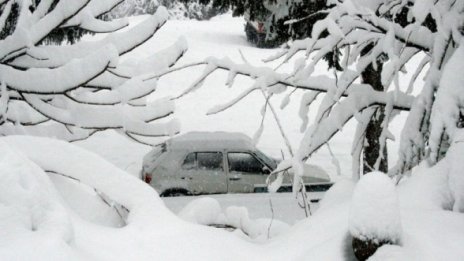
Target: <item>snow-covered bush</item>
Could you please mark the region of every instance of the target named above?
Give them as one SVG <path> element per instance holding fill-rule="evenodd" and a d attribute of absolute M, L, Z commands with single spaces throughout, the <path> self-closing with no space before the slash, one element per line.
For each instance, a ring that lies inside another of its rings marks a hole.
<path fill-rule="evenodd" d="M 156 10 L 160 5 L 159 0 L 124 0 L 110 12 L 106 15 L 113 19 L 115 18 L 119 18 L 138 15 L 149 14 L 154 14 Z"/>
<path fill-rule="evenodd" d="M 170 14 L 170 18 L 180 20 L 186 19 L 207 20 L 211 18 L 224 12 L 224 11 L 214 7 L 212 4 L 204 5 L 200 3 L 200 0 L 181 1 L 177 1 L 163 0 L 165 1 L 160 1 L 166 6 L 172 5 L 168 9 Z"/>
<path fill-rule="evenodd" d="M 385 244 L 398 244 L 401 239 L 402 230 L 399 204 L 395 186 L 392 180 L 386 174 L 379 172 L 372 172 L 363 176 L 357 184 L 354 190 L 351 205 L 349 221 L 349 225 L 350 233 L 353 238 L 353 249 L 356 256 L 360 260 L 365 260 L 371 256 L 379 247 Z"/>
<path fill-rule="evenodd" d="M 218 201 L 212 198 L 205 197 L 203 198 L 195 199 L 188 203 L 178 214 L 178 216 L 187 221 L 203 225 L 209 225 L 216 224 L 220 223 L 220 215 L 222 211 L 220 205 Z"/>
<path fill-rule="evenodd" d="M 159 6 L 163 6 L 167 8 L 169 15 L 169 19 L 180 20 L 187 19 L 206 20 L 221 13 L 220 9 L 214 8 L 211 4 L 207 5 L 199 4 L 199 0 L 193 1 L 165 0 L 125 0 L 110 12 L 107 16 L 113 19 L 117 18 L 147 14 L 154 14 L 156 10 Z"/>
<path fill-rule="evenodd" d="M 119 56 L 124 55 L 151 38 L 169 17 L 165 8 L 159 7 L 156 13 L 141 23 L 127 30 L 122 30 L 129 25 L 126 19 L 106 21 L 97 18 L 107 12 L 121 1 L 115 0 L 75 0 L 41 1 L 34 10 L 29 8 L 30 1 L 9 0 L 0 2 L 0 30 L 9 25 L 11 33 L 0 42 L 0 135 L 25 134 L 56 137 L 70 141 L 84 139 L 101 130 L 115 129 L 133 139 L 138 140 L 142 136 L 166 136 L 178 132 L 178 123 L 172 120 L 156 124 L 152 123 L 173 114 L 174 102 L 166 99 L 158 100 L 149 103 L 143 98 L 155 91 L 157 80 L 156 73 L 165 70 L 171 66 L 183 55 L 187 48 L 184 40 L 180 40 L 171 47 L 151 56 L 125 62 L 119 62 Z M 76 27 L 96 33 L 108 33 L 98 40 L 59 46 L 39 43 L 58 28 Z M 18 16 L 15 24 L 3 23 L 10 14 L 12 4 L 19 4 Z"/>

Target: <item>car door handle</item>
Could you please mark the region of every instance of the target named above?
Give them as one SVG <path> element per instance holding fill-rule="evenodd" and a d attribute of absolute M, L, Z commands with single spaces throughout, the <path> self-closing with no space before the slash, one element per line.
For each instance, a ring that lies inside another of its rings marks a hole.
<path fill-rule="evenodd" d="M 182 180 L 192 180 L 192 177 L 181 177 Z"/>
<path fill-rule="evenodd" d="M 229 177 L 229 180 L 234 181 L 240 180 L 242 178 L 238 176 L 232 176 L 234 177 Z"/>

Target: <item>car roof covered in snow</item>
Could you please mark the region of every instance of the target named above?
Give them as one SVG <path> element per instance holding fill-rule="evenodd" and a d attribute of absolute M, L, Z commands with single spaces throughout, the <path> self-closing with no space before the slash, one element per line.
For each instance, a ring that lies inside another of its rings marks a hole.
<path fill-rule="evenodd" d="M 254 146 L 252 141 L 249 137 L 242 133 L 232 132 L 189 132 L 182 135 L 173 138 L 167 141 L 168 150 L 196 150 L 200 151 L 211 150 L 222 150 L 226 149 L 231 150 L 255 150 L 255 146 Z"/>

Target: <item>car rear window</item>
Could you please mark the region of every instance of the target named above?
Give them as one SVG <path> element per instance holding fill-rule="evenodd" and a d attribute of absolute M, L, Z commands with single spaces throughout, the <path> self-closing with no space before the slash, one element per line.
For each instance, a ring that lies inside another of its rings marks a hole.
<path fill-rule="evenodd" d="M 182 163 L 182 168 L 185 169 L 194 169 L 196 167 L 195 163 L 196 159 L 196 154 L 194 153 L 189 153 L 184 160 L 183 165 Z"/>

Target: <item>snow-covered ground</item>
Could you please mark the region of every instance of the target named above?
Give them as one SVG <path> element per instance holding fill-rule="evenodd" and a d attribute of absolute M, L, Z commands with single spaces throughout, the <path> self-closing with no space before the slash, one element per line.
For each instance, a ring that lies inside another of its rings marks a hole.
<path fill-rule="evenodd" d="M 463 143 L 454 143 L 449 157 L 432 168 L 423 167 L 412 177 L 396 187 L 385 177 L 381 180 L 368 175 L 364 176 L 358 186 L 349 180 L 340 180 L 325 196 L 316 212 L 309 218 L 301 220 L 291 227 L 277 219 L 256 218 L 244 208 L 223 205 L 211 197 L 190 202 L 180 213 L 181 220 L 168 210 L 155 192 L 140 180 L 122 171 L 95 154 L 64 142 L 50 139 L 16 136 L 0 138 L 0 177 L 2 181 L 0 189 L 0 227 L 5 233 L 0 234 L 0 256 L 2 260 L 183 260 L 289 260 L 353 260 L 349 231 L 358 231 L 360 235 L 368 238 L 373 233 L 381 238 L 391 236 L 392 231 L 400 246 L 387 245 L 379 249 L 372 260 L 463 260 L 464 224 L 461 213 L 449 211 L 454 200 L 450 193 L 448 180 L 463 163 L 454 159 L 464 152 Z M 112 199 L 121 204 L 131 212 L 123 224 L 101 219 L 93 212 L 105 210 L 102 206 L 97 206 L 96 201 L 101 201 L 92 189 L 104 194 L 109 198 L 109 206 L 113 206 Z M 67 190 L 56 191 L 54 184 L 62 184 L 48 178 L 49 175 L 62 175 L 75 185 L 68 184 Z M 202 224 L 226 223 L 241 228 L 232 232 L 195 224 L 191 222 Z M 386 198 L 377 198 L 378 204 L 369 204 L 369 208 L 358 208 L 368 201 L 374 190 L 380 190 Z M 80 186 L 84 184 L 91 190 L 80 192 L 79 200 L 72 201 L 69 197 L 73 186 Z M 367 213 L 373 219 L 363 219 L 364 223 L 350 221 L 349 217 L 358 217 Z M 382 216 L 382 227 L 376 226 L 376 216 L 385 212 L 389 216 Z M 398 209 L 394 213 L 382 209 L 393 205 Z M 279 209 L 279 199 L 274 198 L 275 209 Z M 352 199 L 363 198 L 353 207 Z M 264 204 L 262 200 L 255 203 Z"/>

